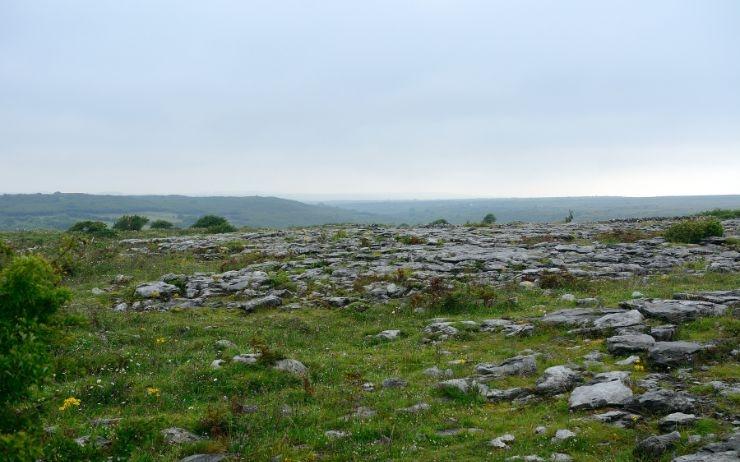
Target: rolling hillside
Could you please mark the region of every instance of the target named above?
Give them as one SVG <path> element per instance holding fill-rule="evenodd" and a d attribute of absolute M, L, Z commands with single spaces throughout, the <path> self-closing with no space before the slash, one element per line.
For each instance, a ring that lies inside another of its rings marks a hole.
<path fill-rule="evenodd" d="M 35 228 L 64 229 L 77 221 L 90 219 L 110 222 L 122 214 L 141 214 L 154 219 L 161 218 L 169 220 L 180 226 L 187 226 L 203 214 L 214 214 L 224 216 L 237 226 L 272 227 L 304 226 L 330 223 L 374 221 L 370 214 L 321 205 L 311 205 L 296 201 L 270 197 L 253 196 L 243 197 L 136 196 L 123 196 L 56 193 L 54 194 L 0 195 L 0 229 L 31 229 Z"/>

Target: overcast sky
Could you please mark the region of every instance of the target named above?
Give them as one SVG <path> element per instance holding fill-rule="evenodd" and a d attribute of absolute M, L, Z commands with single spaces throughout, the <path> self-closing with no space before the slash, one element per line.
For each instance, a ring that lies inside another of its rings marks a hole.
<path fill-rule="evenodd" d="M 304 198 L 347 197 L 385 198 L 723 194 L 740 193 L 740 0 L 655 1 L 331 0 L 316 1 L 0 0 L 0 192 L 84 192 L 218 194 L 269 194 Z"/>

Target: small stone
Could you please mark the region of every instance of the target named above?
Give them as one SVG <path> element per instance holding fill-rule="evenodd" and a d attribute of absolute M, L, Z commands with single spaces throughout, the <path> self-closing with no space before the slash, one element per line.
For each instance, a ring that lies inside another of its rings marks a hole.
<path fill-rule="evenodd" d="M 220 462 L 226 458 L 228 454 L 197 454 L 191 455 L 186 457 L 179 460 L 179 462 Z"/>
<path fill-rule="evenodd" d="M 178 444 L 189 443 L 193 442 L 200 441 L 202 438 L 184 429 L 176 427 L 171 427 L 163 430 L 161 432 L 165 442 L 169 444 Z"/>
<path fill-rule="evenodd" d="M 431 409 L 431 405 L 422 402 L 411 406 L 409 407 L 398 409 L 399 413 L 400 412 L 415 414 Z"/>
<path fill-rule="evenodd" d="M 553 453 L 549 459 L 553 462 L 570 462 L 573 460 L 572 457 L 566 454 L 562 453 Z"/>
<path fill-rule="evenodd" d="M 232 359 L 233 362 L 245 364 L 256 364 L 261 356 L 261 353 L 252 353 L 250 354 L 243 354 L 235 355 Z"/>
<path fill-rule="evenodd" d="M 325 431 L 324 435 L 328 438 L 332 440 L 341 439 L 348 437 L 349 435 L 347 432 L 338 430 L 327 430 L 329 431 Z"/>
<path fill-rule="evenodd" d="M 437 366 L 433 366 L 433 367 L 425 369 L 423 372 L 424 375 L 431 377 L 438 378 L 445 377 L 449 377 L 453 375 L 453 371 L 451 369 L 441 370 Z"/>
<path fill-rule="evenodd" d="M 567 429 L 560 429 L 558 430 L 557 430 L 555 435 L 551 440 L 553 443 L 567 440 L 576 437 L 575 433 Z"/>
<path fill-rule="evenodd" d="M 223 339 L 219 340 L 214 343 L 214 347 L 218 350 L 223 350 L 236 347 L 236 345 L 231 341 L 226 339 Z"/>
<path fill-rule="evenodd" d="M 640 361 L 640 357 L 635 355 L 632 355 L 622 360 L 615 362 L 616 365 L 622 366 L 626 366 L 634 364 Z"/>
<path fill-rule="evenodd" d="M 401 334 L 401 330 L 385 330 L 374 336 L 377 338 L 383 340 L 390 341 L 395 340 L 399 338 Z"/>
<path fill-rule="evenodd" d="M 539 426 L 535 428 L 534 433 L 537 434 L 543 434 L 547 431 L 547 427 L 543 426 Z"/>
<path fill-rule="evenodd" d="M 308 368 L 302 363 L 294 359 L 283 359 L 276 362 L 274 366 L 275 369 L 291 373 L 298 376 L 306 376 L 308 372 Z"/>
<path fill-rule="evenodd" d="M 221 369 L 225 362 L 223 359 L 216 359 L 212 361 L 211 366 L 210 364 L 211 369 Z"/>
<path fill-rule="evenodd" d="M 382 387 L 391 389 L 396 388 L 402 388 L 407 386 L 408 382 L 400 378 L 393 377 L 385 379 L 382 383 Z"/>
<path fill-rule="evenodd" d="M 367 392 L 371 392 L 375 391 L 375 385 L 371 382 L 366 382 L 362 384 L 362 387 L 363 391 Z"/>
<path fill-rule="evenodd" d="M 515 437 L 510 434 L 505 434 L 489 441 L 489 446 L 500 449 L 507 449 L 509 446 L 509 444 L 515 441 Z"/>

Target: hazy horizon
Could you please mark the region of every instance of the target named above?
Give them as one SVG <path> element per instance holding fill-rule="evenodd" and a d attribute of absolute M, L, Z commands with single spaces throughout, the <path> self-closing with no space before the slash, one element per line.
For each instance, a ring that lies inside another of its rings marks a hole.
<path fill-rule="evenodd" d="M 333 198 L 406 199 L 613 196 L 633 197 L 738 194 L 740 171 L 740 35 L 738 2 L 640 1 L 386 1 L 359 4 L 331 0 L 311 5 L 295 1 L 267 2 L 214 1 L 204 5 L 178 2 L 52 1 L 9 1 L 0 2 L 0 188 L 4 192 L 75 191 L 89 193 L 219 195 L 258 195 L 321 200 Z"/>

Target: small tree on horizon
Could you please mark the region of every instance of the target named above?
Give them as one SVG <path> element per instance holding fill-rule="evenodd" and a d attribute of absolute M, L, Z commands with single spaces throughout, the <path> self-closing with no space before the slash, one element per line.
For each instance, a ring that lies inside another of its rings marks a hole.
<path fill-rule="evenodd" d="M 149 218 L 137 215 L 123 215 L 116 220 L 112 228 L 116 230 L 127 231 L 140 231 L 147 222 L 148 224 Z"/>
<path fill-rule="evenodd" d="M 487 224 L 494 224 L 496 221 L 497 220 L 495 215 L 493 213 L 489 213 L 485 215 L 482 221 L 482 223 Z"/>
<path fill-rule="evenodd" d="M 151 229 L 171 229 L 174 227 L 173 223 L 166 220 L 165 220 L 159 219 L 161 220 L 156 220 L 151 223 L 150 226 Z"/>
<path fill-rule="evenodd" d="M 227 233 L 236 231 L 236 227 L 232 226 L 226 218 L 214 215 L 206 215 L 199 218 L 190 228 L 203 229 L 211 233 Z"/>
<path fill-rule="evenodd" d="M 114 237 L 116 232 L 109 228 L 105 222 L 87 220 L 78 222 L 71 226 L 67 231 L 71 233 L 82 233 L 94 236 L 103 237 Z"/>

